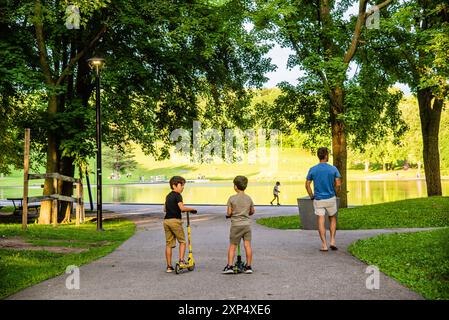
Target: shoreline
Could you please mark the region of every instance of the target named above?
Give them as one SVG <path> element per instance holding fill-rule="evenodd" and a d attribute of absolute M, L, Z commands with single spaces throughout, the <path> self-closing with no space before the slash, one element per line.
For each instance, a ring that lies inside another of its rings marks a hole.
<path fill-rule="evenodd" d="M 426 181 L 425 177 L 416 178 L 392 177 L 371 177 L 367 178 L 360 178 L 348 179 L 348 181 L 353 182 L 388 181 L 388 182 L 395 181 Z M 113 183 L 103 183 L 103 187 L 108 186 L 131 186 L 154 185 L 161 185 L 166 184 L 170 181 L 165 181 L 143 182 L 135 182 Z M 197 181 L 197 180 L 186 180 L 190 183 L 201 184 L 206 184 L 223 183 L 232 182 L 232 179 L 206 180 Z M 270 180 L 255 180 L 256 183 L 268 183 L 272 184 L 273 180 L 278 180 L 283 181 L 279 178 L 274 178 Z M 285 180 L 284 184 L 298 183 L 302 183 L 304 180 L 299 179 L 295 181 L 289 180 Z M 14 186 L 0 185 L 0 188 L 21 188 L 24 186 L 20 186 L 14 185 Z M 30 184 L 29 187 L 31 189 L 38 189 L 42 188 L 41 184 L 37 185 Z M 441 176 L 441 181 L 449 180 L 449 176 Z M 91 182 L 91 187 L 95 187 L 97 183 Z"/>

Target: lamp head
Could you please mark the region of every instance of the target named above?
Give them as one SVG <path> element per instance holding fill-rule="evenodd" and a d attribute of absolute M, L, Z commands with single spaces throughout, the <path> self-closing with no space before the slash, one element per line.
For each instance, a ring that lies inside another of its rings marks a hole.
<path fill-rule="evenodd" d="M 91 69 L 95 69 L 97 73 L 98 74 L 100 73 L 98 72 L 102 69 L 103 65 L 104 67 L 105 59 L 97 57 L 94 57 L 87 60 Z"/>

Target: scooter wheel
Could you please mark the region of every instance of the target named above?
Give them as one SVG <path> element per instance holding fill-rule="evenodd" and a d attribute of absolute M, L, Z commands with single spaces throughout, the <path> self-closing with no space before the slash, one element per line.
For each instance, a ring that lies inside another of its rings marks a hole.
<path fill-rule="evenodd" d="M 178 263 L 175 265 L 175 273 L 178 274 L 180 273 L 180 267 Z"/>
<path fill-rule="evenodd" d="M 194 264 L 190 267 L 188 267 L 189 272 L 190 271 L 193 271 L 195 268 L 195 264 Z"/>

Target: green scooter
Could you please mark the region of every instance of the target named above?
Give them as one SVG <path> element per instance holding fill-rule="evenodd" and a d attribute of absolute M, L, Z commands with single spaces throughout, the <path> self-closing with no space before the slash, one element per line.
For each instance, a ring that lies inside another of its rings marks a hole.
<path fill-rule="evenodd" d="M 245 269 L 246 263 L 242 261 L 241 253 L 240 248 L 240 242 L 237 249 L 237 260 L 234 267 L 234 272 L 235 274 L 242 273 L 246 270 Z"/>

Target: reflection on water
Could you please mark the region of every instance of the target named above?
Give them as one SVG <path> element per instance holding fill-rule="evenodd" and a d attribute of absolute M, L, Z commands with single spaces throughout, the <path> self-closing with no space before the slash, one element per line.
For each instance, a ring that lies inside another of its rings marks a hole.
<path fill-rule="evenodd" d="M 411 198 L 423 197 L 427 196 L 426 184 L 424 180 L 399 180 L 395 181 L 349 181 L 348 185 L 349 195 L 349 204 L 355 205 L 381 203 Z M 170 190 L 168 184 L 145 184 L 137 185 L 103 186 L 103 202 L 126 203 L 163 203 L 166 195 Z M 194 183 L 187 184 L 183 193 L 184 203 L 211 204 L 226 204 L 228 197 L 234 193 L 232 181 L 224 182 Z M 304 182 L 290 183 L 281 181 L 280 192 L 280 204 L 296 205 L 298 197 L 307 196 L 304 186 Z M 246 192 L 252 197 L 256 205 L 267 205 L 273 198 L 272 192 L 274 183 L 264 182 L 250 183 Z M 22 188 L 6 188 L 0 188 L 0 199 L 5 199 L 11 197 L 22 197 Z M 449 180 L 442 180 L 443 195 L 449 196 Z M 37 196 L 42 194 L 42 188 L 31 188 L 29 196 Z M 85 202 L 89 202 L 87 188 L 85 188 Z M 93 189 L 92 194 L 95 202 L 96 193 Z"/>

